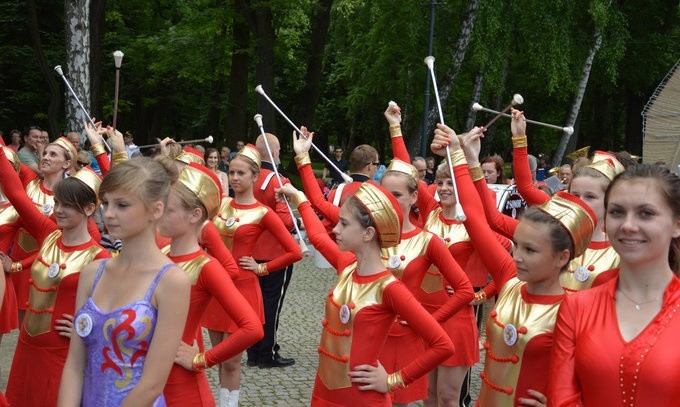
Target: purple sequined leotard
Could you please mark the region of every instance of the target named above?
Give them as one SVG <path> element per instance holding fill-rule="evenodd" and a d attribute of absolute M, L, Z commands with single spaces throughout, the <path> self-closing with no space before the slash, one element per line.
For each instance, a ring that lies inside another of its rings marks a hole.
<path fill-rule="evenodd" d="M 87 355 L 83 384 L 82 406 L 119 406 L 141 378 L 146 354 L 155 330 L 157 311 L 151 303 L 151 297 L 161 277 L 172 264 L 164 266 L 158 273 L 148 289 L 143 300 L 136 301 L 107 313 L 102 313 L 92 299 L 92 294 L 104 270 L 106 259 L 100 265 L 89 297 L 84 306 L 77 311 L 74 324 L 76 332 L 82 339 L 86 347 Z M 166 405 L 162 395 L 154 402 L 153 407 Z"/>

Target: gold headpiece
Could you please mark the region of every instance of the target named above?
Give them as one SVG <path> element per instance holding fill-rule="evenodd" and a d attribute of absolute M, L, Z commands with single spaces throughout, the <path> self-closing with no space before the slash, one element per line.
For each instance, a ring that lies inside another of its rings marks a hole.
<path fill-rule="evenodd" d="M 98 174 L 97 174 L 91 169 L 87 167 L 82 167 L 81 169 L 74 173 L 71 177 L 79 180 L 85 184 L 94 191 L 95 195 L 98 196 L 99 188 L 101 184 L 102 180 Z"/>
<path fill-rule="evenodd" d="M 243 147 L 237 154 L 238 155 L 242 155 L 250 159 L 256 163 L 258 167 L 261 167 L 261 156 L 259 152 L 255 146 L 249 143 Z"/>
<path fill-rule="evenodd" d="M 50 144 L 53 145 L 57 145 L 65 149 L 69 153 L 72 164 L 77 158 L 77 149 L 69 139 L 63 136 L 58 138 Z"/>
<path fill-rule="evenodd" d="M 192 162 L 183 168 L 178 177 L 178 181 L 192 191 L 203 205 L 207 212 L 208 219 L 214 218 L 217 214 L 221 202 L 222 190 L 219 180 L 214 173 L 205 166 Z"/>
<path fill-rule="evenodd" d="M 7 147 L 3 146 L 2 149 L 3 150 L 5 155 L 12 165 L 14 167 L 15 171 L 19 171 L 20 167 L 20 161 L 17 154 L 14 151 Z"/>
<path fill-rule="evenodd" d="M 353 196 L 358 200 L 367 211 L 375 224 L 380 244 L 382 248 L 394 247 L 399 244 L 401 236 L 401 228 L 403 220 L 403 216 L 398 201 L 391 194 L 375 183 L 369 181 L 363 183 L 356 191 Z"/>
<path fill-rule="evenodd" d="M 187 164 L 192 163 L 196 163 L 201 165 L 205 165 L 205 162 L 200 152 L 192 147 L 185 147 L 183 150 L 175 159 L 183 162 Z"/>
<path fill-rule="evenodd" d="M 552 175 L 556 175 L 558 174 L 558 170 L 562 167 L 554 167 L 552 168 L 547 172 Z"/>
<path fill-rule="evenodd" d="M 606 152 L 600 151 L 596 151 L 592 158 L 592 163 L 586 166 L 586 167 L 594 169 L 606 176 L 611 182 L 614 178 L 614 177 L 625 170 L 624 166 L 619 162 L 613 154 Z"/>
<path fill-rule="evenodd" d="M 589 152 L 590 146 L 585 146 L 587 147 L 584 147 L 567 154 L 567 157 L 571 158 L 574 161 L 581 157 L 587 157 Z"/>
<path fill-rule="evenodd" d="M 386 172 L 393 171 L 400 172 L 405 174 L 417 181 L 419 180 L 419 175 L 417 169 L 412 165 L 408 163 L 398 159 L 394 158 L 391 162 L 386 171 Z"/>
<path fill-rule="evenodd" d="M 564 191 L 560 191 L 548 201 L 537 208 L 550 215 L 561 223 L 571 236 L 574 250 L 573 257 L 576 257 L 582 254 L 588 246 L 597 221 L 596 217 L 588 205 L 578 198 Z"/>

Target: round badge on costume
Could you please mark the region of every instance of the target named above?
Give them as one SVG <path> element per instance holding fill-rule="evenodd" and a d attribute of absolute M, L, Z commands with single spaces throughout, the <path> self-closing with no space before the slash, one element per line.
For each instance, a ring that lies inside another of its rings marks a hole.
<path fill-rule="evenodd" d="M 587 281 L 589 277 L 590 272 L 589 271 L 585 266 L 578 266 L 574 272 L 574 276 L 576 280 L 582 283 Z"/>
<path fill-rule="evenodd" d="M 60 268 L 59 264 L 55 263 L 52 263 L 48 268 L 48 277 L 53 278 L 54 278 L 59 275 L 60 269 Z"/>
<path fill-rule="evenodd" d="M 394 269 L 398 268 L 400 266 L 401 262 L 401 260 L 399 256 L 395 254 L 396 255 L 392 255 L 389 257 L 388 264 L 389 268 Z"/>
<path fill-rule="evenodd" d="M 503 332 L 503 337 L 504 341 L 507 346 L 514 346 L 517 341 L 518 335 L 517 330 L 512 324 L 508 324 L 504 327 Z"/>
<path fill-rule="evenodd" d="M 235 218 L 234 217 L 230 217 L 225 221 L 225 225 L 228 227 L 229 227 L 233 226 L 235 222 Z"/>
<path fill-rule="evenodd" d="M 44 203 L 41 208 L 41 212 L 44 214 L 47 214 L 53 211 L 53 205 L 49 203 Z"/>
<path fill-rule="evenodd" d="M 343 324 L 347 324 L 349 321 L 351 317 L 351 312 L 348 306 L 343 304 L 340 308 L 339 312 L 339 316 L 340 320 Z"/>
<path fill-rule="evenodd" d="M 75 328 L 76 332 L 80 337 L 84 337 L 88 336 L 91 332 L 93 327 L 93 322 L 91 317 L 87 313 L 83 313 L 78 315 L 75 321 Z"/>

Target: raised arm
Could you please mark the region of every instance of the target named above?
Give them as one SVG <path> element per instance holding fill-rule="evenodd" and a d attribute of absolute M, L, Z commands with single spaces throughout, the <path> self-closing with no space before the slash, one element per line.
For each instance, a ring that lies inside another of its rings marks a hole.
<path fill-rule="evenodd" d="M 22 218 L 22 223 L 28 231 L 38 242 L 41 245 L 46 236 L 59 228 L 53 221 L 38 210 L 35 204 L 27 195 L 16 172 L 7 158 L 4 154 L 0 154 L 0 184 L 2 184 L 4 194 L 5 194 Z"/>
<path fill-rule="evenodd" d="M 411 162 L 409 154 L 404 141 L 400 126 L 401 120 L 401 112 L 399 107 L 395 104 L 394 106 L 389 106 L 384 113 L 386 119 L 389 125 L 390 134 L 393 153 L 393 156 L 405 162 L 409 163 Z"/>
<path fill-rule="evenodd" d="M 549 200 L 551 197 L 539 189 L 534 185 L 528 159 L 528 147 L 526 133 L 526 122 L 524 118 L 523 112 L 512 109 L 513 118 L 511 122 L 513 150 L 513 171 L 518 191 L 528 204 L 532 206 L 543 204 Z"/>

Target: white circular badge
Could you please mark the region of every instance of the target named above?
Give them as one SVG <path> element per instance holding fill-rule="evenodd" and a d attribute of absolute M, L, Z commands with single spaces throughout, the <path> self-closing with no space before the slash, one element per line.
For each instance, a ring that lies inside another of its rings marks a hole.
<path fill-rule="evenodd" d="M 83 313 L 78 315 L 75 321 L 75 328 L 76 332 L 80 337 L 84 337 L 88 336 L 91 332 L 93 327 L 93 322 L 91 317 L 87 313 Z"/>
<path fill-rule="evenodd" d="M 349 321 L 351 317 L 351 312 L 348 306 L 343 304 L 340 308 L 339 312 L 339 316 L 340 320 L 343 324 L 347 324 Z"/>
<path fill-rule="evenodd" d="M 503 337 L 504 341 L 507 346 L 513 346 L 517 341 L 518 335 L 517 330 L 512 324 L 508 324 L 504 327 L 503 332 Z"/>
<path fill-rule="evenodd" d="M 52 263 L 48 268 L 48 277 L 53 278 L 54 278 L 59 275 L 60 270 L 60 266 L 56 263 Z"/>
<path fill-rule="evenodd" d="M 225 225 L 228 227 L 229 227 L 233 226 L 235 222 L 235 218 L 234 217 L 230 217 L 225 221 Z"/>
<path fill-rule="evenodd" d="M 582 283 L 588 280 L 590 272 L 585 266 L 578 266 L 574 272 L 574 276 L 576 280 Z"/>
<path fill-rule="evenodd" d="M 53 205 L 49 203 L 46 203 L 42 205 L 41 209 L 42 213 L 46 214 L 50 213 L 53 209 Z"/>
<path fill-rule="evenodd" d="M 388 264 L 389 268 L 394 269 L 398 268 L 399 267 L 401 263 L 401 259 L 400 258 L 398 255 L 392 255 L 389 257 Z"/>

